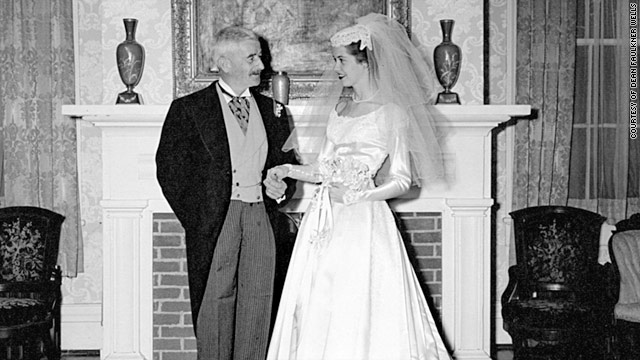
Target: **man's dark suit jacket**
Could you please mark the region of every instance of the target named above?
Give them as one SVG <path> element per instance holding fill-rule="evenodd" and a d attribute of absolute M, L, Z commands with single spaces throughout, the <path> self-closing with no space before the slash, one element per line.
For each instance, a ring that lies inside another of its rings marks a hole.
<path fill-rule="evenodd" d="M 167 201 L 185 230 L 189 282 L 193 327 L 197 332 L 197 318 L 207 282 L 214 251 L 230 202 L 232 183 L 230 150 L 220 102 L 215 82 L 206 88 L 175 100 L 171 104 L 164 123 L 156 156 L 157 178 Z M 284 107 L 278 116 L 274 112 L 274 100 L 252 91 L 263 121 L 268 143 L 268 152 L 262 178 L 270 168 L 285 163 L 296 163 L 294 152 L 282 153 L 281 148 L 290 133 L 288 118 Z M 263 198 L 277 242 L 279 237 L 279 230 L 285 222 L 277 209 L 279 205 L 266 195 L 263 185 Z M 286 178 L 288 187 L 286 194 L 289 200 L 295 190 L 295 182 Z"/>

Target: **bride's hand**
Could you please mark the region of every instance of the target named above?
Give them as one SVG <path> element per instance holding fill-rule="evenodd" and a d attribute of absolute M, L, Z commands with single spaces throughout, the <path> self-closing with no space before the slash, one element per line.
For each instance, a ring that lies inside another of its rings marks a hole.
<path fill-rule="evenodd" d="M 289 172 L 289 167 L 288 167 L 284 165 L 280 165 L 272 168 L 267 171 L 267 175 L 266 179 L 270 179 L 274 181 L 281 181 L 288 176 Z"/>
<path fill-rule="evenodd" d="M 350 205 L 357 202 L 361 201 L 364 193 L 352 190 L 348 187 L 342 184 L 332 184 L 329 191 L 329 195 L 332 202 L 338 203 L 342 203 L 346 205 Z"/>

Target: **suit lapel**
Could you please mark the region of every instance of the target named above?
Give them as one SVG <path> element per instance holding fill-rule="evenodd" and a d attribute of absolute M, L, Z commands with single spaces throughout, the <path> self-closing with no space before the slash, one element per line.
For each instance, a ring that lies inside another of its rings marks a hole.
<path fill-rule="evenodd" d="M 192 108 L 194 112 L 194 117 L 196 120 L 196 125 L 199 130 L 201 138 L 211 157 L 225 156 L 230 158 L 226 128 L 219 98 L 216 88 L 217 81 L 213 83 L 202 91 L 202 99 L 197 99 Z"/>

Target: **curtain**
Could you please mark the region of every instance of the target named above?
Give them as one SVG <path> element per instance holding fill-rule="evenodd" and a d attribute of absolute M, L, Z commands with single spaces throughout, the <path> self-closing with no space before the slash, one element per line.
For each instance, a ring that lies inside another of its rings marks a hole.
<path fill-rule="evenodd" d="M 559 1 L 553 0 L 517 0 L 517 19 L 516 104 L 531 104 L 535 116 L 528 120 L 519 120 L 515 126 L 515 136 L 513 210 L 542 205 L 566 205 L 568 197 L 569 165 L 573 115 L 576 14 L 576 0 Z M 515 263 L 515 251 L 510 251 L 510 263 Z M 510 248 L 515 249 L 514 238 L 512 234 Z"/>
<path fill-rule="evenodd" d="M 574 129 L 569 194 L 569 205 L 591 210 L 608 217 L 610 223 L 615 223 L 639 211 L 640 183 L 638 176 L 640 165 L 640 140 L 630 140 L 629 118 L 629 0 L 592 0 L 579 7 L 579 16 L 584 24 L 580 28 L 578 37 L 583 39 L 578 53 L 584 60 L 578 62 L 577 75 L 579 85 L 576 90 L 575 117 L 576 124 Z"/>
<path fill-rule="evenodd" d="M 65 216 L 61 239 L 59 261 L 65 276 L 75 276 L 82 267 L 81 232 L 79 228 L 79 203 L 76 156 L 76 138 L 75 123 L 61 116 L 61 104 L 73 104 L 75 95 L 72 0 L 12 0 L 3 2 L 0 6 L 0 113 L 2 120 L 3 168 L 4 206 L 24 205 L 48 208 Z"/>
<path fill-rule="evenodd" d="M 574 69 L 575 57 L 575 12 L 576 0 L 559 1 L 519 0 L 517 6 L 517 25 L 516 104 L 530 104 L 537 114 L 536 118 L 518 121 L 515 126 L 515 153 L 513 210 L 527 207 L 542 205 L 566 205 L 568 194 L 570 147 L 573 117 Z"/>

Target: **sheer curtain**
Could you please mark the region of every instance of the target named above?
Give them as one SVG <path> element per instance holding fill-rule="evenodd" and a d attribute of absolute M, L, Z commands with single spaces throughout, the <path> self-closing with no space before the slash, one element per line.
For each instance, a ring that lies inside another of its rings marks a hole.
<path fill-rule="evenodd" d="M 66 217 L 63 227 L 60 248 L 59 262 L 65 276 L 75 276 L 82 267 L 82 243 L 79 228 L 79 207 L 76 156 L 76 138 L 75 123 L 61 116 L 61 104 L 74 104 L 74 60 L 72 0 L 12 0 L 2 2 L 0 8 L 0 110 L 3 152 L 0 156 L 3 160 L 2 180 L 5 201 L 1 206 L 26 205 L 44 207 L 62 214 Z"/>
<path fill-rule="evenodd" d="M 640 165 L 640 139 L 630 140 L 629 126 L 629 0 L 592 0 L 580 2 L 578 8 L 578 33 L 574 132 L 572 138 L 569 196 L 569 205 L 591 210 L 608 217 L 611 224 L 639 211 L 640 183 L 638 176 Z"/>

